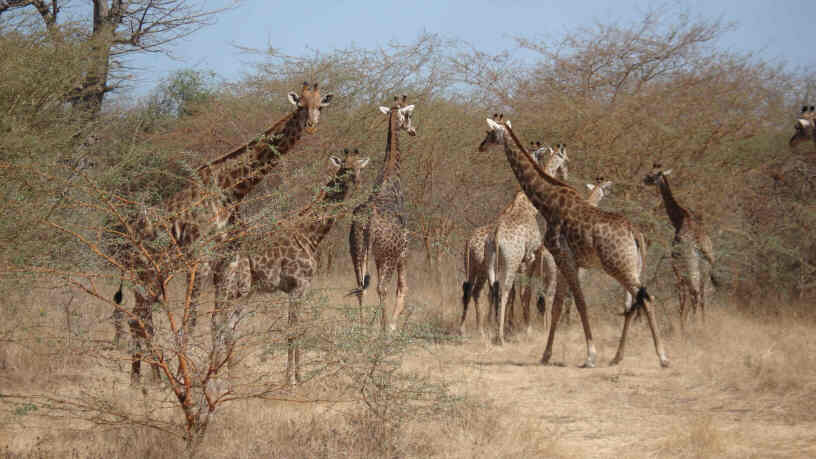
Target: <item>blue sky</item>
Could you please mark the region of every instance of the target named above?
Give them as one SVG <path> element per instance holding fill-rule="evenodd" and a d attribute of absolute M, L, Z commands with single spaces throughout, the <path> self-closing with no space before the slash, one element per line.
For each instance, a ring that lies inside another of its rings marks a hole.
<path fill-rule="evenodd" d="M 144 94 L 161 79 L 182 68 L 213 71 L 224 80 L 235 80 L 254 69 L 247 64 L 261 58 L 245 53 L 234 46 L 263 50 L 272 47 L 291 55 L 300 55 L 315 50 L 327 52 L 353 45 L 363 48 L 377 48 L 392 40 L 406 43 L 415 39 L 424 31 L 472 42 L 478 49 L 490 52 L 514 48 L 513 36 L 532 38 L 557 39 L 565 33 L 600 22 L 625 24 L 642 17 L 648 9 L 668 6 L 669 11 L 685 10 L 695 17 L 735 22 L 738 28 L 724 36 L 720 44 L 723 49 L 756 53 L 766 61 L 786 64 L 789 71 L 816 68 L 816 53 L 810 48 L 815 42 L 811 30 L 816 21 L 816 7 L 813 1 L 791 0 L 770 1 L 752 0 L 693 0 L 668 2 L 621 0 L 612 2 L 591 0 L 576 1 L 482 0 L 456 1 L 427 0 L 379 1 L 297 1 L 245 0 L 240 8 L 219 15 L 215 24 L 174 45 L 171 49 L 174 59 L 156 54 L 142 56 L 130 62 L 138 68 L 135 94 Z M 226 4 L 229 0 L 205 0 L 205 4 L 214 7 Z"/>

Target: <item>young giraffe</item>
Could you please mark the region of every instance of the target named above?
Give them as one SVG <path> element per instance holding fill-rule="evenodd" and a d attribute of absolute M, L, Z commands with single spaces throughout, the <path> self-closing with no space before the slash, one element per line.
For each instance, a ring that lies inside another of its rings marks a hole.
<path fill-rule="evenodd" d="M 403 214 L 404 200 L 401 188 L 400 171 L 401 152 L 399 148 L 398 135 L 400 130 L 404 130 L 411 136 L 415 136 L 416 132 L 412 124 L 412 115 L 415 105 L 405 105 L 407 96 L 403 95 L 401 101 L 396 96 L 392 108 L 382 106 L 378 108 L 388 117 L 388 123 L 384 164 L 375 182 L 374 189 L 368 200 L 354 209 L 349 238 L 350 253 L 358 286 L 348 294 L 357 296 L 362 316 L 363 296 L 370 282 L 368 267 L 369 252 L 373 251 L 378 275 L 378 283 L 377 288 L 382 329 L 385 333 L 396 329 L 396 322 L 404 306 L 406 279 L 405 265 L 408 241 L 408 232 Z M 396 301 L 393 313 L 389 314 L 386 305 L 387 285 L 395 271 L 397 276 Z"/>
<path fill-rule="evenodd" d="M 795 124 L 796 131 L 789 141 L 790 148 L 794 147 L 803 141 L 810 139 L 816 144 L 816 110 L 814 110 L 814 106 L 803 106 L 801 113 Z"/>
<path fill-rule="evenodd" d="M 135 281 L 141 288 L 134 289 L 135 303 L 128 322 L 131 333 L 131 380 L 136 383 L 140 378 L 140 366 L 145 348 L 151 356 L 154 378 L 158 378 L 158 364 L 162 358 L 160 352 L 153 350 L 151 342 L 153 333 L 152 306 L 162 301 L 166 284 L 176 269 L 187 269 L 192 301 L 180 324 L 174 326 L 173 333 L 184 339 L 195 325 L 202 270 L 213 260 L 196 261 L 197 265 L 184 267 L 184 255 L 194 254 L 198 246 L 205 247 L 224 238 L 224 230 L 228 224 L 234 223 L 237 204 L 269 173 L 277 167 L 280 156 L 287 154 L 301 137 L 304 131 L 311 134 L 317 130 L 321 110 L 330 104 L 333 94 L 321 95 L 317 84 L 304 83 L 300 93 L 289 92 L 288 99 L 296 108 L 264 132 L 262 136 L 197 169 L 198 179 L 166 201 L 158 209 L 145 209 L 135 219 L 121 218 L 119 224 L 125 230 L 113 232 L 127 241 L 127 249 L 116 255 L 125 270 L 135 271 Z M 126 311 L 118 305 L 114 311 L 115 344 L 119 342 L 123 333 L 121 322 Z M 169 249 L 155 243 L 160 236 L 168 236 L 171 242 Z M 123 297 L 121 285 L 113 299 L 120 305 Z M 224 260 L 218 260 L 214 270 L 224 270 L 227 265 Z"/>
<path fill-rule="evenodd" d="M 464 268 L 467 279 L 462 285 L 463 291 L 463 310 L 460 322 L 460 334 L 464 335 L 465 330 L 464 326 L 471 297 L 473 299 L 477 324 L 480 334 L 484 337 L 484 330 L 478 302 L 482 289 L 488 277 L 488 267 L 485 252 L 486 243 L 495 231 L 496 227 L 496 221 L 475 229 L 465 245 L 464 254 Z M 533 154 L 537 161 L 542 161 L 544 154 L 554 155 L 555 151 L 539 142 L 535 144 L 531 143 L 536 149 Z M 509 292 L 508 311 L 512 311 L 515 294 L 515 283 Z M 523 299 L 527 294 L 527 302 L 525 311 L 529 310 L 530 285 L 528 284 L 522 294 Z M 566 178 L 567 174 L 566 166 L 562 161 L 562 166 L 558 170 L 559 174 Z M 533 266 L 539 266 L 539 251 Z M 490 309 L 491 314 L 495 311 Z"/>
<path fill-rule="evenodd" d="M 488 269 L 488 277 L 491 288 L 491 305 L 496 311 L 496 343 L 500 345 L 504 343 L 504 330 L 507 304 L 509 296 L 514 293 L 512 288 L 517 272 L 521 270 L 528 282 L 522 290 L 522 303 L 525 322 L 529 330 L 531 326 L 530 317 L 530 307 L 531 287 L 529 283 L 536 266 L 536 253 L 540 250 L 542 239 L 537 218 L 538 212 L 523 191 L 518 191 L 509 206 L 502 212 L 497 221 L 495 231 L 486 243 L 486 254 Z M 554 176 L 558 171 L 566 178 L 567 172 L 564 166 L 567 160 L 566 149 L 558 144 L 556 151 L 550 156 L 545 167 L 548 173 Z M 495 145 L 506 136 L 503 126 L 494 120 L 488 119 L 488 125 L 492 128 L 479 148 L 482 152 L 490 145 Z M 555 290 L 555 277 L 547 279 L 549 284 L 546 290 Z"/>
<path fill-rule="evenodd" d="M 658 331 L 651 303 L 653 300 L 640 280 L 641 262 L 638 233 L 625 217 L 593 207 L 574 189 L 565 183 L 546 174 L 521 145 L 510 126 L 505 125 L 507 132 L 520 151 L 512 150 L 505 136 L 504 147 L 507 159 L 522 188 L 548 223 L 544 242 L 554 257 L 561 272 L 572 290 L 584 330 L 587 347 L 587 357 L 582 367 L 594 367 L 596 355 L 587 313 L 585 300 L 577 273 L 578 268 L 600 268 L 623 285 L 626 290 L 635 297 L 635 302 L 624 311 L 625 319 L 618 350 L 610 364 L 618 364 L 623 358 L 626 336 L 634 311 L 642 308 L 646 312 L 656 350 L 661 366 L 665 367 L 669 365 Z M 547 346 L 541 360 L 545 364 L 549 363 L 561 308 L 554 304 Z"/>
<path fill-rule="evenodd" d="M 259 243 L 263 249 L 258 251 L 243 249 L 239 264 L 232 264 L 233 272 L 228 272 L 223 282 L 217 283 L 216 298 L 222 298 L 231 302 L 255 292 L 271 293 L 281 291 L 289 295 L 288 324 L 291 330 L 296 327 L 302 298 L 317 270 L 317 251 L 321 243 L 332 227 L 336 219 L 331 210 L 327 211 L 326 207 L 336 206 L 343 202 L 357 187 L 361 170 L 369 163 L 369 158 L 360 156 L 357 149 L 351 155 L 346 149 L 344 159 L 333 156 L 329 158 L 334 169 L 334 175 L 317 196 L 313 203 L 298 213 L 292 224 L 285 224 L 266 235 Z M 288 339 L 287 381 L 291 386 L 301 381 L 300 366 L 300 352 L 295 331 L 291 331 Z M 231 308 L 217 307 L 216 311 L 224 313 L 230 309 L 230 314 L 220 321 L 223 325 L 223 348 L 229 353 L 233 343 L 233 330 L 241 314 L 240 306 L 236 304 Z"/>
<path fill-rule="evenodd" d="M 662 197 L 669 218 L 676 231 L 672 243 L 672 266 L 675 276 L 680 306 L 681 326 L 685 326 L 688 313 L 685 307 L 686 295 L 690 294 L 692 313 L 696 315 L 697 306 L 699 305 L 703 322 L 705 322 L 705 282 L 708 277 L 712 279 L 712 284 L 717 285 L 717 281 L 713 276 L 713 268 L 715 260 L 712 241 L 704 229 L 701 218 L 697 215 L 682 207 L 675 199 L 669 185 L 667 177 L 673 170 L 662 170 L 660 164 L 654 164 L 652 172 L 644 178 L 644 184 L 657 186 Z M 701 268 L 700 257 L 709 262 L 709 269 Z"/>

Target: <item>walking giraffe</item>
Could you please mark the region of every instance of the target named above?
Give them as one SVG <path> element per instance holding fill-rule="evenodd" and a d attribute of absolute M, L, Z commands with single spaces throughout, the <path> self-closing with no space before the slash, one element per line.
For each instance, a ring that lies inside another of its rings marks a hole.
<path fill-rule="evenodd" d="M 175 271 L 187 269 L 192 298 L 180 324 L 171 324 L 173 334 L 182 338 L 187 336 L 195 325 L 200 284 L 200 272 L 212 261 L 216 272 L 227 269 L 227 260 L 201 258 L 194 255 L 226 239 L 226 227 L 235 221 L 236 206 L 265 176 L 277 167 L 281 156 L 287 154 L 301 137 L 304 131 L 311 134 L 317 131 L 321 111 L 332 100 L 332 94 L 321 96 L 317 83 L 310 85 L 305 82 L 299 94 L 290 91 L 287 98 L 296 108 L 257 138 L 221 157 L 197 169 L 198 179 L 156 208 L 143 209 L 135 218 L 129 218 L 118 212 L 120 230 L 111 231 L 122 240 L 126 250 L 117 257 L 123 271 L 135 272 L 129 279 L 141 288 L 134 289 L 135 303 L 132 312 L 128 312 L 118 305 L 114 311 L 115 344 L 119 342 L 123 333 L 121 322 L 124 315 L 128 315 L 131 334 L 131 382 L 138 382 L 144 352 L 148 352 L 155 379 L 159 377 L 159 363 L 163 363 L 163 355 L 152 346 L 153 327 L 152 308 L 156 303 L 166 303 L 165 286 Z M 113 299 L 120 305 L 123 298 L 121 285 Z M 160 242 L 166 237 L 170 240 L 169 248 Z"/>
<path fill-rule="evenodd" d="M 240 263 L 232 265 L 233 272 L 228 272 L 222 282 L 216 282 L 216 297 L 233 302 L 254 292 L 270 293 L 281 291 L 289 295 L 288 325 L 290 334 L 287 338 L 288 354 L 286 377 L 288 384 L 293 385 L 301 381 L 300 364 L 300 351 L 296 328 L 303 295 L 308 288 L 318 268 L 317 249 L 336 221 L 336 209 L 357 187 L 361 170 L 369 163 L 369 158 L 360 156 L 357 149 L 351 155 L 346 149 L 344 157 L 330 156 L 330 161 L 334 170 L 333 176 L 309 206 L 299 212 L 289 221 L 283 222 L 280 227 L 262 237 L 257 243 L 258 251 L 251 247 L 241 247 Z M 241 306 L 236 303 L 232 308 L 217 307 L 216 311 L 226 315 L 220 322 L 224 328 L 218 336 L 224 336 L 223 348 L 229 353 L 234 343 L 233 332 L 241 314 Z"/>
<path fill-rule="evenodd" d="M 548 223 L 544 242 L 556 261 L 558 267 L 572 290 L 584 330 L 587 348 L 587 357 L 582 367 L 595 367 L 596 352 L 588 319 L 585 300 L 577 272 L 578 268 L 600 268 L 616 280 L 636 299 L 624 312 L 624 324 L 617 352 L 610 364 L 618 364 L 623 357 L 627 332 L 634 312 L 639 309 L 645 310 L 660 363 L 664 368 L 669 365 L 658 331 L 650 296 L 641 281 L 641 242 L 638 233 L 625 217 L 590 205 L 577 191 L 565 183 L 546 174 L 543 170 L 524 149 L 510 126 L 505 125 L 508 134 L 519 150 L 512 150 L 505 135 L 504 148 L 507 159 L 523 190 Z M 560 306 L 554 304 L 547 345 L 541 360 L 545 364 L 549 363 L 560 314 Z"/>
<path fill-rule="evenodd" d="M 473 300 L 477 324 L 480 334 L 484 337 L 484 331 L 481 313 L 478 302 L 483 287 L 488 278 L 488 267 L 485 250 L 487 242 L 496 231 L 497 221 L 489 224 L 481 226 L 475 229 L 465 245 L 464 254 L 464 267 L 467 280 L 463 282 L 463 309 L 460 324 L 460 334 L 464 334 L 464 326 L 471 297 Z M 533 154 L 537 161 L 548 161 L 557 152 L 548 146 L 543 146 L 540 142 L 536 143 L 530 142 L 536 148 Z M 529 281 L 522 290 L 522 301 L 529 319 L 529 304 L 531 296 L 531 286 Z M 555 162 L 553 164 L 557 174 L 566 179 L 568 173 L 565 161 L 560 159 L 560 166 L 556 167 Z M 515 282 L 508 295 L 508 311 L 512 311 L 515 294 Z M 534 266 L 538 266 L 541 254 L 537 251 Z M 494 313 L 495 309 L 490 309 L 489 314 Z M 545 154 L 549 154 L 549 158 L 544 158 Z M 493 116 L 498 120 L 498 114 Z"/>
<path fill-rule="evenodd" d="M 487 260 L 489 285 L 491 286 L 491 305 L 496 311 L 496 344 L 504 344 L 504 330 L 507 304 L 517 272 L 521 271 L 526 276 L 521 301 L 525 322 L 529 331 L 531 326 L 530 313 L 531 287 L 530 283 L 536 264 L 536 256 L 540 249 L 542 240 L 541 233 L 537 219 L 538 212 L 523 191 L 519 191 L 497 220 L 495 230 L 487 242 L 485 256 Z M 567 172 L 565 165 L 567 158 L 565 146 L 558 145 L 553 153 L 547 158 L 546 171 L 554 176 L 559 172 L 566 180 Z M 488 119 L 491 129 L 479 147 L 479 151 L 484 151 L 488 146 L 501 144 L 507 135 L 504 127 L 496 121 Z M 554 294 L 556 278 L 552 276 L 545 279 L 545 290 Z"/>
<path fill-rule="evenodd" d="M 404 306 L 406 283 L 406 275 L 405 266 L 408 242 L 408 233 L 404 216 L 404 198 L 401 188 L 400 169 L 401 153 L 399 148 L 398 135 L 400 130 L 404 130 L 411 136 L 415 136 L 416 132 L 412 124 L 412 115 L 415 105 L 405 105 L 407 97 L 403 95 L 401 100 L 395 97 L 392 107 L 378 107 L 388 118 L 384 164 L 376 180 L 373 191 L 368 200 L 354 209 L 349 238 L 350 253 L 356 277 L 357 287 L 348 294 L 357 296 L 362 316 L 363 296 L 370 282 L 368 267 L 369 253 L 373 251 L 378 277 L 377 288 L 382 329 L 386 333 L 396 329 L 396 322 Z M 386 304 L 387 285 L 395 271 L 397 276 L 395 309 L 390 315 Z"/>
<path fill-rule="evenodd" d="M 667 214 L 675 230 L 675 234 L 672 241 L 672 266 L 676 281 L 680 306 L 681 326 L 684 327 L 688 314 L 685 305 L 687 294 L 690 295 L 692 313 L 696 315 L 697 306 L 699 305 L 703 322 L 705 322 L 705 280 L 710 277 L 714 286 L 718 285 L 713 273 L 713 268 L 715 260 L 712 241 L 705 230 L 701 217 L 682 207 L 674 197 L 669 185 L 667 177 L 673 170 L 662 170 L 661 164 L 654 164 L 652 172 L 644 178 L 644 184 L 656 186 L 661 194 Z M 700 258 L 704 258 L 709 264 L 708 271 L 701 265 Z"/>
<path fill-rule="evenodd" d="M 803 106 L 800 114 L 795 124 L 795 129 L 796 131 L 789 141 L 790 148 L 793 148 L 801 142 L 810 139 L 816 144 L 816 111 L 813 106 Z"/>

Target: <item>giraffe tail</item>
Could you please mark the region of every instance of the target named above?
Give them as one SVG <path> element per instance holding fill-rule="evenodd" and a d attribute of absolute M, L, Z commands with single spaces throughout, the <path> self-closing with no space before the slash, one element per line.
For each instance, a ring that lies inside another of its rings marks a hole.
<path fill-rule="evenodd" d="M 370 274 L 366 273 L 364 277 L 362 285 L 357 288 L 353 289 L 348 293 L 344 296 L 350 296 L 354 295 L 360 297 L 362 296 L 365 290 L 369 287 L 370 283 Z"/>
<path fill-rule="evenodd" d="M 466 280 L 462 283 L 463 294 L 462 303 L 466 308 L 469 301 L 472 293 L 472 283 L 468 280 L 470 280 L 470 242 L 469 240 L 465 242 L 464 253 L 464 265 Z"/>
<path fill-rule="evenodd" d="M 113 300 L 116 304 L 121 305 L 123 300 L 123 279 L 120 279 L 120 285 L 118 289 L 115 293 L 113 297 Z"/>
<path fill-rule="evenodd" d="M 462 284 L 463 293 L 462 302 L 465 307 L 468 303 L 471 297 L 472 293 L 472 285 L 470 282 L 466 281 Z"/>
<path fill-rule="evenodd" d="M 647 292 L 645 287 L 641 286 L 638 291 L 632 304 L 622 315 L 627 316 L 627 317 L 633 313 L 636 314 L 635 318 L 639 318 L 641 310 L 645 307 L 647 301 L 651 302 L 655 299 Z"/>
<path fill-rule="evenodd" d="M 713 286 L 716 288 L 718 288 L 722 285 L 719 279 L 714 275 L 713 270 L 713 266 L 709 273 L 709 276 Z"/>

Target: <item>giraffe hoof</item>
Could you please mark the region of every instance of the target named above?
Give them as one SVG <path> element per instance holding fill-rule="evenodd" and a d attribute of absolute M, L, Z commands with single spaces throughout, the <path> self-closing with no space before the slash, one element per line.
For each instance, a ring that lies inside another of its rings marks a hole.
<path fill-rule="evenodd" d="M 670 367 L 670 363 L 668 359 L 664 358 L 663 360 L 662 358 L 660 362 L 661 368 L 668 368 Z"/>
<path fill-rule="evenodd" d="M 593 361 L 589 360 L 588 360 L 583 363 L 583 364 L 578 367 L 581 368 L 595 368 L 595 364 Z"/>
<path fill-rule="evenodd" d="M 622 359 L 616 357 L 610 361 L 609 366 L 615 366 L 619 364 Z"/>

